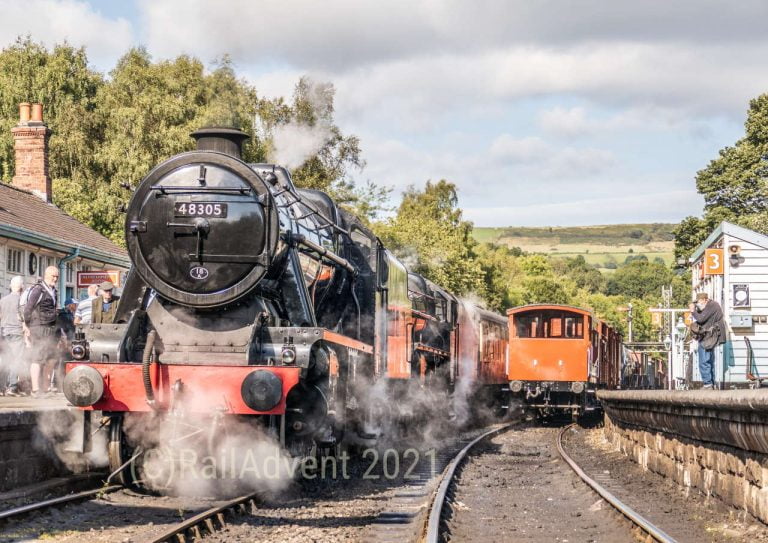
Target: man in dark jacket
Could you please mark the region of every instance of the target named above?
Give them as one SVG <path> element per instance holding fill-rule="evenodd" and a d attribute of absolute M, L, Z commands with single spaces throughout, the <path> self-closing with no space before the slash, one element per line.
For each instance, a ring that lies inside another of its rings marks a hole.
<path fill-rule="evenodd" d="M 59 268 L 50 265 L 45 271 L 43 281 L 35 284 L 29 292 L 22 316 L 25 328 L 25 334 L 28 338 L 31 349 L 31 359 L 30 370 L 32 395 L 38 397 L 41 393 L 40 386 L 42 377 L 44 383 L 50 383 L 50 373 L 53 369 L 58 357 L 57 299 L 56 286 L 59 276 Z"/>
<path fill-rule="evenodd" d="M 698 361 L 704 389 L 714 389 L 714 350 L 717 346 L 726 342 L 726 328 L 721 307 L 715 300 L 709 300 L 707 293 L 697 293 L 696 302 L 689 305 L 692 317 L 698 326 L 698 331 L 694 334 L 698 342 Z"/>

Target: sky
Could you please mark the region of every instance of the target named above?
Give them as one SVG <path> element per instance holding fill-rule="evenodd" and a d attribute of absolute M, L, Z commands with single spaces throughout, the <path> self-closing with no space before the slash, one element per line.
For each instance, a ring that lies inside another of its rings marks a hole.
<path fill-rule="evenodd" d="M 143 45 L 156 61 L 190 53 L 207 63 L 229 53 L 238 73 L 255 85 L 261 96 L 289 96 L 301 75 L 335 84 L 335 119 L 342 132 L 359 136 L 366 166 L 354 178 L 393 188 L 393 205 L 408 185 L 422 186 L 426 180 L 447 179 L 457 185 L 464 215 L 478 226 L 562 226 L 640 222 L 676 222 L 688 215 L 700 215 L 703 203 L 695 188 L 695 173 L 742 136 L 748 100 L 768 90 L 768 3 L 763 1 L 653 0 L 609 0 L 349 1 L 125 0 L 0 0 L 0 47 L 11 43 L 21 34 L 50 45 L 63 41 L 86 48 L 93 67 L 107 73 L 128 47 Z"/>

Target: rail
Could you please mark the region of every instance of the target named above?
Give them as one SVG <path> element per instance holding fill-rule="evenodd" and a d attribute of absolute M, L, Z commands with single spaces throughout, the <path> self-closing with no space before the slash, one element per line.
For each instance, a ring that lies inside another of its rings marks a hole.
<path fill-rule="evenodd" d="M 93 498 L 122 489 L 123 487 L 119 485 L 112 485 L 89 490 L 32 503 L 16 507 L 6 510 L 0 512 L 0 523 L 14 518 L 18 518 L 32 512 L 59 505 L 81 501 Z"/>
<path fill-rule="evenodd" d="M 189 540 L 196 540 L 202 538 L 205 533 L 212 533 L 219 529 L 224 528 L 226 524 L 225 513 L 238 511 L 244 514 L 248 512 L 248 505 L 252 508 L 256 507 L 257 493 L 252 493 L 234 499 L 198 514 L 185 521 L 177 524 L 151 540 L 152 543 L 178 542 L 183 543 Z"/>
<path fill-rule="evenodd" d="M 426 525 L 426 543 L 438 543 L 440 540 L 440 526 L 447 493 L 457 469 L 468 453 L 476 444 L 485 439 L 496 435 L 518 423 L 510 423 L 490 430 L 480 435 L 462 449 L 445 468 L 441 477 L 440 482 L 432 502 Z"/>
<path fill-rule="evenodd" d="M 563 459 L 585 483 L 593 489 L 598 494 L 633 523 L 659 543 L 677 543 L 676 540 L 661 530 L 620 500 L 601 485 L 587 475 L 566 452 L 563 446 L 563 435 L 575 425 L 571 424 L 563 428 L 558 435 L 557 442 L 557 448 L 559 453 Z"/>

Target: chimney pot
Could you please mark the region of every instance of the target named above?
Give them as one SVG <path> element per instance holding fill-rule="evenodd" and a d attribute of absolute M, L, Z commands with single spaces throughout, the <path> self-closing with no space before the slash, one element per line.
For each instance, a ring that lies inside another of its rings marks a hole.
<path fill-rule="evenodd" d="M 38 122 L 43 122 L 43 105 L 40 103 L 33 103 L 31 107 L 31 121 Z"/>
<path fill-rule="evenodd" d="M 50 132 L 42 121 L 42 103 L 23 103 L 19 105 L 20 113 L 20 123 L 11 130 L 14 139 L 15 171 L 12 183 L 16 187 L 33 192 L 46 201 L 51 203 L 52 191 L 52 182 L 49 174 L 48 163 L 48 140 Z"/>
<path fill-rule="evenodd" d="M 19 118 L 20 124 L 26 124 L 30 119 L 30 112 L 31 104 L 27 102 L 19 103 Z"/>

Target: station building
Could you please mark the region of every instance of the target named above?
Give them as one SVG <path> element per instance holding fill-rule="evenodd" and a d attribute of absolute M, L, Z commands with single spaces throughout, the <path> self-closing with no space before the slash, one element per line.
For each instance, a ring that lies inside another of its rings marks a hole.
<path fill-rule="evenodd" d="M 740 387 L 755 383 L 755 377 L 768 378 L 768 236 L 727 222 L 722 222 L 697 249 L 691 257 L 693 294 L 705 292 L 722 306 L 728 331 L 728 342 L 716 349 L 715 381 L 724 383 L 725 388 Z M 692 381 L 701 381 L 698 370 L 697 353 L 693 352 Z"/>
<path fill-rule="evenodd" d="M 43 121 L 42 104 L 20 104 L 19 123 L 12 130 L 14 140 L 15 174 L 11 184 L 0 183 L 0 294 L 8 293 L 11 277 L 21 275 L 27 284 L 32 284 L 41 276 L 47 266 L 58 266 L 60 271 L 59 286 L 59 305 L 63 305 L 66 297 L 80 298 L 84 293 L 88 276 L 94 282 L 108 278 L 117 279 L 128 270 L 130 262 L 126 251 L 107 238 L 63 212 L 52 203 L 52 184 L 48 167 L 48 142 L 50 131 Z M 80 273 L 81 282 L 78 286 L 78 272 L 93 272 L 89 274 Z"/>

